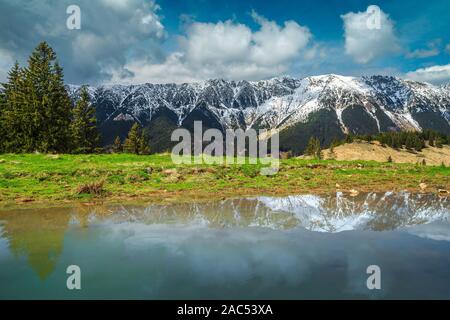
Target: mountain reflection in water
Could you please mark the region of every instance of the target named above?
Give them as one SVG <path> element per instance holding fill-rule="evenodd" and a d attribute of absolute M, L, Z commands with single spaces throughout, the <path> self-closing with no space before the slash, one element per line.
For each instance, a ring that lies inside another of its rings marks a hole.
<path fill-rule="evenodd" d="M 425 239 L 450 241 L 450 203 L 448 197 L 429 194 L 389 193 L 365 193 L 354 197 L 340 193 L 329 195 L 303 195 L 283 197 L 263 197 L 232 199 L 214 202 L 137 205 L 106 205 L 90 207 L 83 205 L 67 208 L 0 210 L 0 279 L 4 261 L 25 259 L 41 281 L 46 281 L 58 266 L 58 260 L 65 250 L 65 244 L 69 243 L 73 246 L 82 242 L 84 238 L 89 239 L 92 246 L 101 246 L 98 233 L 102 234 L 108 230 L 119 230 L 121 237 L 111 246 L 131 245 L 135 247 L 150 245 L 147 240 L 151 239 L 152 243 L 164 243 L 192 241 L 191 237 L 195 232 L 212 241 L 209 237 L 217 237 L 217 232 L 204 236 L 210 230 L 235 230 L 241 241 L 269 234 L 257 230 L 268 230 L 272 232 L 286 233 L 292 240 L 295 230 L 306 232 L 310 231 L 331 234 L 347 231 L 362 232 L 373 232 L 398 230 Z M 147 228 L 153 226 L 151 230 L 146 229 L 145 238 L 132 236 L 141 228 Z M 269 246 L 275 246 L 279 238 Z M 132 225 L 131 229 L 126 227 Z"/>

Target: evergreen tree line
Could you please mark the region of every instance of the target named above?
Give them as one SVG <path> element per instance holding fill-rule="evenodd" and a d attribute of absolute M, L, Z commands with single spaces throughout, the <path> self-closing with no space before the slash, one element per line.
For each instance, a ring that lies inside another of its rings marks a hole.
<path fill-rule="evenodd" d="M 45 41 L 38 45 L 29 58 L 27 66 L 22 68 L 17 61 L 8 74 L 7 83 L 0 85 L 0 153 L 30 153 L 34 152 L 51 153 L 87 153 L 102 152 L 100 135 L 97 126 L 96 110 L 94 105 L 90 103 L 89 93 L 86 85 L 81 88 L 78 100 L 74 104 L 70 98 L 64 84 L 63 70 L 57 60 L 56 54 Z M 139 154 L 150 153 L 147 141 L 138 124 L 134 124 L 122 148 L 121 140 L 117 141 L 120 145 L 117 150 Z"/>
<path fill-rule="evenodd" d="M 445 145 L 450 144 L 450 136 L 441 133 L 430 129 L 426 129 L 421 132 L 410 131 L 392 132 L 385 132 L 372 135 L 356 135 L 348 134 L 343 142 L 346 143 L 351 143 L 355 139 L 369 142 L 374 141 L 379 141 L 383 146 L 385 145 L 395 149 L 405 148 L 409 150 L 413 150 L 420 151 L 428 145 L 434 147 L 441 148 Z"/>
<path fill-rule="evenodd" d="M 434 147 L 441 148 L 445 145 L 450 145 L 450 137 L 438 132 L 428 129 L 421 132 L 406 131 L 400 132 L 385 132 L 372 135 L 361 135 L 347 134 L 343 140 L 333 139 L 330 145 L 330 151 L 333 152 L 334 148 L 345 143 L 351 143 L 356 140 L 371 142 L 372 141 L 379 141 L 382 146 L 388 146 L 395 149 L 405 148 L 411 150 L 420 151 L 427 146 L 426 141 L 428 145 Z M 322 149 L 319 138 L 313 136 L 309 140 L 307 147 L 304 153 L 306 155 L 314 157 L 316 159 L 322 159 Z"/>
<path fill-rule="evenodd" d="M 119 136 L 116 137 L 113 145 L 112 150 L 115 153 L 122 153 L 120 152 L 139 154 L 150 154 L 150 148 L 148 144 L 148 139 L 147 135 L 144 130 L 140 128 L 139 124 L 134 123 L 129 132 L 127 137 L 123 143 L 122 142 Z"/>
<path fill-rule="evenodd" d="M 98 147 L 100 139 L 98 134 L 95 108 L 89 102 L 89 96 L 85 86 L 81 91 L 80 98 L 74 106 L 64 86 L 63 70 L 59 64 L 55 52 L 47 43 L 41 42 L 29 57 L 27 67 L 23 68 L 16 62 L 8 74 L 8 82 L 2 85 L 0 100 L 0 151 L 13 153 L 48 152 L 81 153 L 94 152 Z"/>

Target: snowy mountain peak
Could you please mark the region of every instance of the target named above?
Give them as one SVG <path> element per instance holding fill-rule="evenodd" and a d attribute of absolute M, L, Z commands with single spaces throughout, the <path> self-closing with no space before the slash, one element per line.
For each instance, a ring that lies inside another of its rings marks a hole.
<path fill-rule="evenodd" d="M 450 85 L 440 86 L 405 80 L 390 76 L 374 76 L 354 77 L 329 74 L 298 79 L 285 76 L 262 81 L 229 81 L 221 79 L 212 79 L 196 83 L 174 84 L 110 85 L 89 88 L 92 101 L 97 107 L 102 127 L 109 127 L 105 133 L 109 136 L 113 134 L 123 135 L 122 131 L 108 129 L 120 126 L 114 123 L 134 120 L 145 126 L 151 126 L 153 122 L 163 116 L 176 126 L 188 126 L 187 122 L 197 119 L 205 121 L 211 126 L 223 129 L 230 128 L 262 128 L 283 130 L 316 121 L 312 118 L 326 117 L 319 121 L 331 128 L 337 128 L 332 134 L 354 133 L 359 134 L 393 130 L 419 130 L 429 128 L 450 134 Z M 68 90 L 75 99 L 79 90 L 79 86 L 68 86 Z"/>

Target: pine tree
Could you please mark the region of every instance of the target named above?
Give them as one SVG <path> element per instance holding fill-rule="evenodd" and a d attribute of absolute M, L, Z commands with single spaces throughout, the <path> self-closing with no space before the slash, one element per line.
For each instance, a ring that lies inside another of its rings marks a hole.
<path fill-rule="evenodd" d="M 24 125 L 27 119 L 26 117 L 23 117 L 23 108 L 24 104 L 23 95 L 23 72 L 17 61 L 8 74 L 8 83 L 2 84 L 3 88 L 3 91 L 0 98 L 0 131 L 1 137 L 0 150 L 4 152 L 19 152 L 23 150 L 24 146 Z"/>
<path fill-rule="evenodd" d="M 140 137 L 141 135 L 139 125 L 136 123 L 134 123 L 130 130 L 126 139 L 123 146 L 124 150 L 124 152 L 130 153 L 139 154 L 141 144 L 140 143 Z"/>
<path fill-rule="evenodd" d="M 56 60 L 56 56 L 52 49 L 45 43 L 40 43 L 31 55 L 28 61 L 28 67 L 25 71 L 24 87 L 25 93 L 25 102 L 24 104 L 26 109 L 24 115 L 30 119 L 30 123 L 26 137 L 26 152 L 32 152 L 36 150 L 44 152 L 48 152 L 51 148 L 51 140 L 49 127 L 53 125 L 51 116 L 52 102 L 50 90 L 54 90 L 54 76 L 52 73 L 52 63 Z"/>
<path fill-rule="evenodd" d="M 3 130 L 8 132 L 5 137 L 4 149 L 10 152 L 31 152 L 38 151 L 47 152 L 51 151 L 64 152 L 69 150 L 69 131 L 71 102 L 64 86 L 62 69 L 56 61 L 56 53 L 44 42 L 37 47 L 28 60 L 28 67 L 22 70 L 16 62 L 9 75 L 8 82 L 4 87 L 5 91 L 1 119 Z"/>
<path fill-rule="evenodd" d="M 315 137 L 310 137 L 310 138 L 308 142 L 307 149 L 306 147 L 305 154 L 309 156 L 310 156 L 314 155 L 315 149 Z"/>
<path fill-rule="evenodd" d="M 419 138 L 418 135 L 414 135 L 413 142 L 414 140 L 414 149 L 417 151 L 421 151 L 425 146 L 424 141 Z"/>
<path fill-rule="evenodd" d="M 400 137 L 399 134 L 396 133 L 392 135 L 392 140 L 391 144 L 392 143 L 391 147 L 395 149 L 398 149 L 402 147 L 402 142 Z"/>
<path fill-rule="evenodd" d="M 113 148 L 113 152 L 115 153 L 119 153 L 123 152 L 123 149 L 122 142 L 119 136 L 117 136 L 114 141 Z"/>
<path fill-rule="evenodd" d="M 73 108 L 72 102 L 65 88 L 63 70 L 59 63 L 55 60 L 52 69 L 52 75 L 53 75 L 49 92 L 50 101 L 49 105 L 47 119 L 50 119 L 51 124 L 48 128 L 49 140 L 49 151 L 66 152 L 71 152 L 71 134 L 70 127 Z M 99 142 L 96 124 L 96 119 L 95 108 L 93 108 L 93 118 L 94 126 L 94 130 L 91 129 L 92 136 L 87 136 L 93 148 L 89 150 L 93 153 L 95 147 L 97 147 Z M 87 112 L 91 115 L 91 109 Z"/>
<path fill-rule="evenodd" d="M 339 146 L 341 144 L 339 140 L 335 138 L 334 138 L 331 143 L 330 148 L 330 152 L 333 157 L 335 154 L 335 148 Z"/>
<path fill-rule="evenodd" d="M 150 153 L 150 148 L 144 136 L 141 136 L 140 140 L 139 153 L 139 154 L 144 155 L 146 155 Z"/>
<path fill-rule="evenodd" d="M 130 130 L 126 139 L 123 145 L 124 152 L 138 154 L 150 154 L 150 148 L 148 144 L 148 140 L 144 131 L 140 127 L 137 123 L 134 123 Z"/>
<path fill-rule="evenodd" d="M 321 159 L 322 158 L 322 154 L 321 150 L 320 141 L 315 137 L 311 137 L 308 143 L 305 153 L 307 155 L 312 156 L 317 159 Z"/>
<path fill-rule="evenodd" d="M 100 139 L 97 127 L 96 110 L 94 105 L 90 104 L 90 97 L 86 86 L 82 86 L 80 93 L 80 97 L 72 111 L 73 117 L 71 126 L 71 130 L 73 149 L 74 153 L 94 153 L 99 144 Z"/>
<path fill-rule="evenodd" d="M 0 90 L 0 153 L 6 152 L 5 151 L 6 135 L 4 124 L 4 120 L 3 120 L 6 107 L 6 97 L 3 91 Z"/>
<path fill-rule="evenodd" d="M 331 146 L 333 149 L 339 146 L 341 143 L 338 139 L 334 138 L 331 143 Z"/>
<path fill-rule="evenodd" d="M 345 138 L 344 142 L 345 140 L 345 143 L 352 143 L 354 141 L 354 137 L 352 133 L 348 133 L 350 134 L 346 134 Z"/>
<path fill-rule="evenodd" d="M 408 150 L 412 150 L 415 146 L 415 143 L 413 138 L 412 135 L 407 135 L 405 142 L 405 146 Z"/>
<path fill-rule="evenodd" d="M 145 130 L 142 130 L 140 138 L 139 153 L 143 155 L 146 155 L 150 153 L 150 147 L 148 144 L 148 139 Z"/>

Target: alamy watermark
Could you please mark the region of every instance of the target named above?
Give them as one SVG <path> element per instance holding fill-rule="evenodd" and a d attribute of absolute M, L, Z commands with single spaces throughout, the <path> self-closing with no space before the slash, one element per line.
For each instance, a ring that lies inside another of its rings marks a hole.
<path fill-rule="evenodd" d="M 75 265 L 71 265 L 67 267 L 66 272 L 69 276 L 66 281 L 66 283 L 67 289 L 72 290 L 81 290 L 81 269 L 79 266 Z"/>
<path fill-rule="evenodd" d="M 273 175 L 277 173 L 279 169 L 279 135 L 277 130 L 271 130 L 273 131 L 249 129 L 245 130 L 241 129 L 234 130 L 230 129 L 225 130 L 225 138 L 222 131 L 218 129 L 208 129 L 203 133 L 202 121 L 194 121 L 194 135 L 192 136 L 189 130 L 181 128 L 174 130 L 171 136 L 171 142 L 179 142 L 172 150 L 172 161 L 176 164 L 215 164 L 219 165 L 244 164 L 260 164 L 263 166 L 260 171 L 260 175 Z M 204 147 L 204 142 L 210 143 Z"/>
<path fill-rule="evenodd" d="M 370 275 L 367 279 L 366 284 L 367 288 L 370 290 L 375 290 L 373 289 L 380 290 L 381 288 L 381 268 L 377 265 L 371 265 L 367 267 L 366 272 L 366 273 Z"/>
<path fill-rule="evenodd" d="M 72 30 L 80 30 L 81 28 L 81 10 L 79 6 L 77 5 L 71 5 L 67 7 L 66 12 L 69 16 L 66 21 L 66 25 L 67 29 Z"/>
<path fill-rule="evenodd" d="M 380 30 L 381 28 L 381 8 L 375 5 L 372 5 L 367 8 L 367 11 L 368 17 L 366 21 L 366 25 L 369 30 Z"/>

